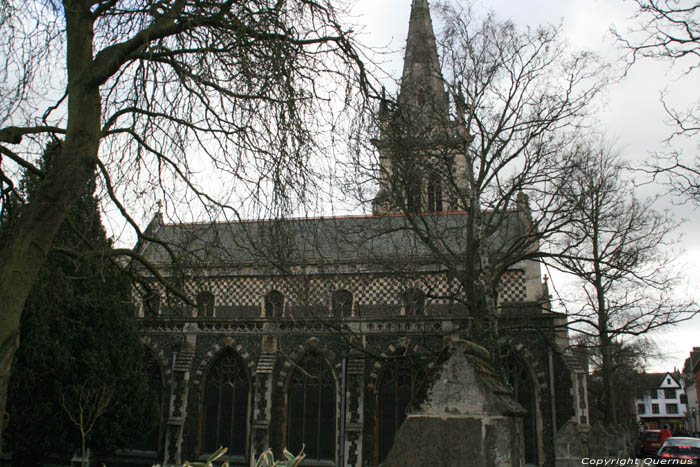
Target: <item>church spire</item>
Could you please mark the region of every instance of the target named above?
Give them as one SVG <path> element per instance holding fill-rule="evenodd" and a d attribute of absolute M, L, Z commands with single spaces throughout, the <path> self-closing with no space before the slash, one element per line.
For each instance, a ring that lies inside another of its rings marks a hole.
<path fill-rule="evenodd" d="M 401 85 L 398 101 L 400 106 L 418 107 L 423 112 L 428 111 L 446 118 L 448 114 L 448 99 L 444 88 L 437 51 L 437 47 L 427 0 L 412 0 L 411 12 L 406 47 Z"/>
<path fill-rule="evenodd" d="M 445 177 L 457 178 L 459 189 L 463 185 L 458 168 L 466 166 L 463 155 L 456 152 L 452 145 L 455 140 L 463 143 L 463 133 L 456 131 L 456 123 L 450 119 L 449 102 L 440 69 L 436 40 L 430 15 L 428 0 L 412 0 L 403 71 L 397 105 L 391 108 L 383 98 L 379 108 L 380 136 L 374 143 L 380 151 L 380 171 L 379 190 L 373 202 L 373 214 L 378 215 L 386 213 L 437 213 L 455 209 L 457 197 L 453 188 L 445 184 Z"/>

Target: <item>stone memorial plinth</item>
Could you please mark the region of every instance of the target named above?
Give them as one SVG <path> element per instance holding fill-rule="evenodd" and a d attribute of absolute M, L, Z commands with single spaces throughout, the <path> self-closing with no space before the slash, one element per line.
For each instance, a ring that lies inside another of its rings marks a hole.
<path fill-rule="evenodd" d="M 485 349 L 470 342 L 460 342 L 453 345 L 449 357 L 437 371 L 437 375 L 431 382 L 424 401 L 408 415 L 398 431 L 393 446 L 381 467 L 431 466 L 452 467 L 519 467 L 524 465 L 523 448 L 522 417 L 526 412 L 512 397 L 510 392 L 500 381 L 493 370 L 488 353 Z"/>

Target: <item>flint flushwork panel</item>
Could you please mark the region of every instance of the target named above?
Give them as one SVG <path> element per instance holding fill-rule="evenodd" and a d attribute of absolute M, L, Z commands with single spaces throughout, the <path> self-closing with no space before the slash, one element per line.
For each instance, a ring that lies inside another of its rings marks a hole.
<path fill-rule="evenodd" d="M 505 273 L 501 281 L 499 289 L 499 299 L 501 303 L 506 302 L 522 302 L 526 300 L 527 294 L 525 273 L 521 270 L 512 270 Z"/>
<path fill-rule="evenodd" d="M 329 304 L 333 290 L 346 289 L 352 293 L 354 302 L 359 305 L 400 305 L 402 293 L 412 288 L 422 290 L 430 299 L 430 303 L 439 304 L 451 303 L 449 297 L 459 290 L 457 282 L 447 280 L 445 276 L 436 274 L 426 277 L 408 279 L 397 277 L 356 275 L 337 278 L 313 277 L 288 278 L 274 277 L 255 277 L 203 278 L 186 282 L 186 292 L 193 296 L 204 289 L 215 294 L 217 306 L 259 306 L 262 302 L 262 297 L 271 290 L 278 290 L 283 294 L 288 304 L 303 304 L 307 300 L 315 304 Z"/>
<path fill-rule="evenodd" d="M 393 277 L 389 276 L 351 275 L 333 278 L 313 276 L 279 277 L 222 277 L 190 279 L 185 282 L 185 291 L 194 298 L 200 291 L 208 291 L 215 295 L 215 306 L 262 306 L 262 297 L 271 290 L 279 290 L 285 297 L 286 304 L 291 305 L 315 304 L 328 305 L 333 290 L 345 289 L 351 292 L 356 305 L 401 305 L 401 298 L 404 292 L 413 288 L 423 291 L 428 298 L 428 304 L 448 304 L 453 302 L 452 298 L 459 294 L 460 287 L 457 280 L 447 278 L 445 274 L 438 273 L 412 278 Z M 499 288 L 499 298 L 501 302 L 524 302 L 527 296 L 525 274 L 522 270 L 511 270 L 504 275 Z M 155 285 L 162 297 L 166 296 L 161 286 Z M 135 293 L 135 300 L 139 303 L 139 293 Z"/>

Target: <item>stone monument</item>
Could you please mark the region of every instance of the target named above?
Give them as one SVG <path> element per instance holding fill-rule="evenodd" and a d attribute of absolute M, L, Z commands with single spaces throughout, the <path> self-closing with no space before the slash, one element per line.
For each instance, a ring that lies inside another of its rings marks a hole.
<path fill-rule="evenodd" d="M 396 436 L 394 444 L 381 467 L 431 466 L 454 467 L 520 467 L 524 465 L 522 420 L 525 410 L 513 399 L 509 390 L 497 377 L 490 362 L 489 353 L 482 347 L 470 342 L 461 341 L 455 344 L 449 349 L 449 356 L 437 371 L 426 393 L 425 400 L 408 415 Z"/>

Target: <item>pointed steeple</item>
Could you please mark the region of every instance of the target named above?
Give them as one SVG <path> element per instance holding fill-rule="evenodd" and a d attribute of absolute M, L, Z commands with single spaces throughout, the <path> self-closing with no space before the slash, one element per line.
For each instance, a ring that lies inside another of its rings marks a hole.
<path fill-rule="evenodd" d="M 433 118 L 438 115 L 445 118 L 448 116 L 448 98 L 443 83 L 437 51 L 437 47 L 427 0 L 412 0 L 411 12 L 406 47 L 401 85 L 398 101 L 400 105 L 418 108 L 422 111 L 431 113 Z"/>
<path fill-rule="evenodd" d="M 441 73 L 436 41 L 429 9 L 428 0 L 412 0 L 403 71 L 397 105 L 393 107 L 383 98 L 379 110 L 379 138 L 373 141 L 380 153 L 380 171 L 379 190 L 373 202 L 373 214 L 378 215 L 386 213 L 434 213 L 454 210 L 458 199 L 456 192 L 442 180 L 449 173 L 457 179 L 458 189 L 462 189 L 464 177 L 460 170 L 466 166 L 463 154 L 456 152 L 463 147 L 466 131 L 450 118 L 449 100 Z"/>

